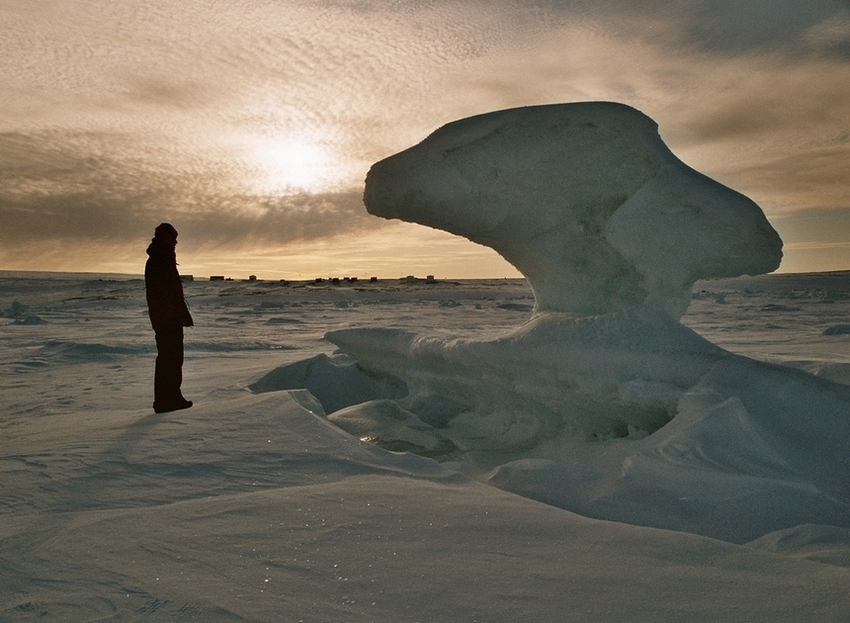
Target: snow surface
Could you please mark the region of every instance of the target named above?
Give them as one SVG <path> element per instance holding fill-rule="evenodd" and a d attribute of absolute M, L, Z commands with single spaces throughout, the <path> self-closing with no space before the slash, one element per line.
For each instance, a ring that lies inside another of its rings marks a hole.
<path fill-rule="evenodd" d="M 699 282 L 684 323 L 700 335 L 687 333 L 687 354 L 659 347 L 662 356 L 693 361 L 680 374 L 700 377 L 682 396 L 662 380 L 623 380 L 627 400 L 668 404 L 678 394 L 678 412 L 671 422 L 642 437 L 634 423 L 624 437 L 564 440 L 565 451 L 548 457 L 499 450 L 447 451 L 446 429 L 411 426 L 410 412 L 399 407 L 399 379 L 367 372 L 321 338 L 325 331 L 374 326 L 419 334 L 472 348 L 476 340 L 497 343 L 528 319 L 534 294 L 524 280 L 328 285 L 198 281 L 184 284 L 197 326 L 187 331 L 185 394 L 197 403 L 192 409 L 158 416 L 151 412 L 154 339 L 147 320 L 142 279 L 95 279 L 89 276 L 0 277 L 0 427 L 0 621 L 274 622 L 279 621 L 713 621 L 830 622 L 850 620 L 850 536 L 841 482 L 846 483 L 847 411 L 824 413 L 845 399 L 850 379 L 850 334 L 825 329 L 848 324 L 850 273 L 803 276 L 781 275 Z M 597 340 L 590 347 L 622 366 L 636 337 L 620 342 L 613 320 L 604 349 Z M 372 443 L 346 433 L 334 421 L 378 433 Z M 438 459 L 382 449 L 407 445 Z M 721 540 L 696 533 L 694 528 L 731 533 Z M 388 332 L 384 344 L 397 345 L 403 338 Z M 806 407 L 786 418 L 785 404 Z M 14 324 L 33 314 L 42 324 Z M 431 414 L 440 416 L 440 400 L 432 399 Z M 794 499 L 806 508 L 783 508 Z"/>
<path fill-rule="evenodd" d="M 445 125 L 417 145 L 373 165 L 367 176 L 364 203 L 371 214 L 410 221 L 449 231 L 495 249 L 527 277 L 535 293 L 537 310 L 596 315 L 650 303 L 679 319 L 687 307 L 692 285 L 697 279 L 767 273 L 780 266 L 782 242 L 757 205 L 748 198 L 691 169 L 672 154 L 660 138 L 655 121 L 631 107 L 611 102 L 587 102 L 517 108 L 475 116 Z"/>

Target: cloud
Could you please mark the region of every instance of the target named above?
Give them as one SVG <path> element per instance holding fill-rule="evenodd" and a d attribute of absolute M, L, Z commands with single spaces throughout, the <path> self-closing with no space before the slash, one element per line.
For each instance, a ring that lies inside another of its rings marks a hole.
<path fill-rule="evenodd" d="M 846 270 L 850 264 L 850 205 L 829 208 L 810 208 L 794 210 L 774 216 L 771 222 L 784 241 L 784 256 L 780 272 L 813 272 L 831 270 Z"/>
<path fill-rule="evenodd" d="M 691 18 L 688 23 L 686 34 L 688 40 L 709 50 L 729 53 L 782 48 L 796 51 L 807 50 L 830 54 L 829 47 L 818 45 L 818 41 L 804 37 L 808 31 L 815 26 L 838 16 L 847 18 L 848 14 L 846 2 L 837 1 L 807 2 L 803 0 L 714 0 L 710 2 L 691 2 Z"/>
<path fill-rule="evenodd" d="M 780 233 L 786 243 L 793 245 L 817 245 L 822 244 L 826 246 L 843 245 L 850 245 L 850 205 L 844 207 L 826 208 L 813 208 L 802 210 L 798 210 L 774 217 L 774 226 Z"/>
<path fill-rule="evenodd" d="M 279 246 L 330 244 L 335 249 L 323 258 L 339 257 L 347 240 L 379 244 L 374 253 L 387 252 L 386 267 L 411 244 L 394 245 L 371 234 L 402 231 L 367 216 L 358 197 L 369 164 L 414 143 L 444 123 L 465 116 L 509 106 L 590 99 L 619 100 L 637 107 L 659 121 L 662 135 L 684 161 L 755 198 L 773 216 L 804 208 L 848 205 L 842 166 L 848 153 L 850 78 L 850 6 L 846 1 L 760 0 L 593 0 L 332 0 L 244 0 L 232 3 L 72 0 L 57 4 L 13 0 L 2 5 L 4 27 L 0 32 L 0 81 L 5 90 L 0 109 L 0 267 L 27 253 L 55 263 L 72 254 L 74 242 L 100 253 L 89 253 L 93 268 L 109 257 L 132 259 L 122 248 L 143 245 L 152 223 L 173 218 L 196 248 L 241 253 L 265 244 L 279 257 Z M 323 184 L 307 192 L 286 186 L 286 169 L 297 155 L 280 154 L 276 165 L 257 151 L 279 152 L 289 144 L 324 150 Z M 438 248 L 466 264 L 480 249 Z M 419 239 L 433 241 L 419 230 L 403 230 Z M 262 186 L 270 172 L 284 179 Z"/>
<path fill-rule="evenodd" d="M 31 248 L 42 242 L 71 241 L 118 244 L 133 242 L 162 220 L 178 220 L 201 244 L 212 245 L 219 241 L 236 248 L 261 242 L 275 244 L 320 238 L 365 228 L 372 219 L 364 211 L 359 190 L 317 193 L 299 193 L 275 196 L 247 193 L 225 177 L 229 170 L 216 169 L 216 162 L 202 163 L 197 172 L 194 167 L 141 158 L 137 161 L 123 157 L 133 136 L 126 137 L 47 133 L 34 136 L 15 133 L 0 134 L 0 221 L 0 242 L 6 250 Z"/>
<path fill-rule="evenodd" d="M 275 198 L 237 197 L 207 197 L 202 206 L 174 208 L 166 207 L 176 199 L 163 195 L 103 197 L 94 193 L 46 196 L 40 202 L 28 201 L 23 205 L 0 200 L 0 265 L 7 269 L 28 269 L 138 273 L 144 261 L 144 251 L 156 225 L 167 221 L 176 225 L 187 254 L 181 246 L 181 263 L 211 272 L 215 264 L 240 264 L 240 258 L 281 254 L 287 249 L 297 249 L 302 256 L 312 248 L 328 244 L 344 249 L 347 241 L 354 241 L 365 234 L 379 231 L 388 226 L 368 216 L 363 209 L 360 193 L 349 192 Z M 292 266 L 280 265 L 275 270 L 283 276 L 291 276 Z M 246 271 L 255 272 L 262 267 L 242 261 Z"/>

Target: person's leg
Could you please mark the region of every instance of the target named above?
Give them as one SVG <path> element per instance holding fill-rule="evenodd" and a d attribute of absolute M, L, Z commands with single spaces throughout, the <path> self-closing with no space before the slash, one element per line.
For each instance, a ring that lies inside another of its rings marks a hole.
<path fill-rule="evenodd" d="M 183 328 L 178 326 L 161 329 L 156 332 L 157 353 L 154 385 L 155 395 L 154 410 L 159 411 L 167 411 L 190 406 L 192 404 L 184 399 L 181 392 L 182 378 L 182 366 L 184 357 L 183 346 Z"/>

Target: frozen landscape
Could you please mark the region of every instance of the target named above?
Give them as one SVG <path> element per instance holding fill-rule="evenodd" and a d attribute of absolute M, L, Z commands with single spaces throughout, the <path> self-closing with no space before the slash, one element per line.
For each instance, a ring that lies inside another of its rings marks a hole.
<path fill-rule="evenodd" d="M 774 270 L 780 263 L 782 242 L 753 201 L 687 167 L 666 148 L 653 121 L 632 108 L 607 102 L 504 110 L 448 124 L 419 144 L 371 167 L 363 199 L 369 213 L 440 228 L 492 247 L 527 275 L 527 280 L 460 281 L 424 279 L 322 282 L 194 281 L 184 284 L 196 326 L 188 331 L 184 392 L 196 405 L 189 410 L 154 416 L 151 409 L 154 348 L 139 277 L 0 274 L 3 398 L 0 616 L 5 621 L 845 621 L 850 615 L 850 272 L 746 277 Z"/>
<path fill-rule="evenodd" d="M 2 501 L 0 525 L 0 620 L 7 621 L 757 621 L 842 621 L 850 618 L 850 522 L 814 515 L 740 544 L 699 535 L 683 526 L 668 530 L 594 518 L 558 507 L 568 475 L 580 479 L 583 470 L 556 471 L 548 461 L 464 475 L 473 465 L 389 452 L 329 424 L 320 405 L 305 391 L 252 391 L 248 388 L 275 370 L 322 354 L 332 358 L 335 347 L 323 339 L 325 331 L 370 326 L 482 338 L 508 331 L 530 318 L 534 299 L 525 281 L 300 283 L 195 281 L 184 286 L 197 326 L 187 332 L 186 395 L 196 402 L 191 410 L 157 416 L 151 410 L 154 348 L 141 279 L 71 275 L 17 276 L 5 273 L 0 281 L 2 360 Z M 792 378 L 805 369 L 826 395 L 846 395 L 850 374 L 850 272 L 818 275 L 781 275 L 699 282 L 684 323 L 721 348 L 781 367 Z M 700 509 L 700 499 L 715 502 L 729 481 L 707 462 L 655 461 L 653 479 L 688 492 L 696 526 L 707 509 L 759 523 L 766 501 L 747 490 L 717 508 Z M 753 482 L 800 482 L 763 461 L 762 448 L 733 447 Z M 622 438 L 586 442 L 583 456 L 622 454 L 641 456 L 665 427 L 641 440 Z M 789 454 L 810 456 L 808 431 L 819 428 L 819 414 L 813 409 L 800 414 L 800 440 L 791 439 Z M 318 372 L 309 387 L 326 402 L 354 394 L 356 388 L 324 385 Z M 678 502 L 655 495 L 640 508 L 663 522 Z M 524 485 L 537 470 L 537 487 L 518 495 L 504 490 Z M 847 428 L 823 432 L 826 440 L 847 443 Z"/>

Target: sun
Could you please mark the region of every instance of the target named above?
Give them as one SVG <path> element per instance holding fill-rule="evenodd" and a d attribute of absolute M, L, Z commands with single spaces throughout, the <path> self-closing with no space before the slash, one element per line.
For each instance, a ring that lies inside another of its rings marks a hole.
<path fill-rule="evenodd" d="M 272 139 L 260 139 L 252 150 L 252 159 L 257 175 L 256 183 L 260 191 L 266 193 L 282 193 L 317 192 L 327 188 L 333 184 L 333 153 L 319 141 L 296 137 L 280 137 Z"/>

